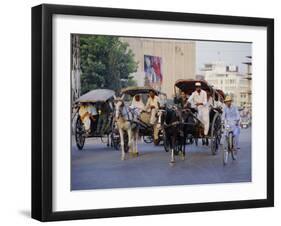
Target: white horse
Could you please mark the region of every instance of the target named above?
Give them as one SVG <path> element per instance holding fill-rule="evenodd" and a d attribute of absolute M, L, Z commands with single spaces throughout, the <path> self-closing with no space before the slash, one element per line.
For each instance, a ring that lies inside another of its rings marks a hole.
<path fill-rule="evenodd" d="M 128 108 L 125 104 L 123 99 L 124 95 L 120 98 L 115 98 L 115 117 L 118 130 L 120 135 L 121 151 L 121 160 L 125 160 L 125 147 L 124 136 L 127 131 L 128 137 L 128 143 L 129 151 L 130 155 L 135 156 L 139 155 L 138 154 L 137 144 L 138 134 L 138 128 L 136 124 L 132 120 L 133 115 L 131 113 Z"/>

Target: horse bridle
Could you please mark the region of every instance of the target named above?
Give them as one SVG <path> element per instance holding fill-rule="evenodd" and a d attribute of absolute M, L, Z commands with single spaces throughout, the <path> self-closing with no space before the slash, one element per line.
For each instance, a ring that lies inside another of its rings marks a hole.
<path fill-rule="evenodd" d="M 122 100 L 117 100 L 121 102 L 122 102 L 120 106 L 119 105 L 118 114 L 118 119 L 120 116 L 124 116 L 123 113 L 124 112 L 120 109 L 125 108 L 126 114 L 128 118 L 128 121 L 131 121 L 130 116 L 130 115 L 126 106 L 125 105 L 124 101 Z M 117 112 L 117 109 L 116 110 Z"/>

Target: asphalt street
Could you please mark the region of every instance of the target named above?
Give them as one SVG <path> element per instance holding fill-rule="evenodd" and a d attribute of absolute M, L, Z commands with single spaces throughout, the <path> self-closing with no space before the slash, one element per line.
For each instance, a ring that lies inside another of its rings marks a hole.
<path fill-rule="evenodd" d="M 247 129 L 241 129 L 240 142 L 240 148 L 237 160 L 229 159 L 227 166 L 223 166 L 222 145 L 217 155 L 213 156 L 210 151 L 210 147 L 204 146 L 203 147 L 200 140 L 198 146 L 192 145 L 187 145 L 187 152 L 185 161 L 181 160 L 177 156 L 176 162 L 172 167 L 169 163 L 170 153 L 165 152 L 163 145 L 155 146 L 152 144 L 146 144 L 140 141 L 138 146 L 140 155 L 137 157 L 132 157 L 122 161 L 120 152 L 102 143 L 100 139 L 96 138 L 87 138 L 83 151 L 79 151 L 76 147 L 75 141 L 73 138 L 71 154 L 71 190 L 99 189 L 157 186 L 178 185 L 208 184 L 219 183 L 251 182 L 251 128 Z"/>

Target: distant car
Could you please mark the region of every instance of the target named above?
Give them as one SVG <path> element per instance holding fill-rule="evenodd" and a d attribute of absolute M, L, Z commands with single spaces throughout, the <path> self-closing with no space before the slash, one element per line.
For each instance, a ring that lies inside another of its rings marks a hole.
<path fill-rule="evenodd" d="M 250 125 L 250 119 L 246 117 L 247 118 L 242 118 L 240 124 L 241 128 L 247 129 Z"/>

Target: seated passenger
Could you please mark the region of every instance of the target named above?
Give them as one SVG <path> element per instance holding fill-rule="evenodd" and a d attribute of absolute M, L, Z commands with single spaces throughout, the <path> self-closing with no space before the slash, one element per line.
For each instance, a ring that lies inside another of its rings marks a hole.
<path fill-rule="evenodd" d="M 151 113 L 150 120 L 150 124 L 153 125 L 154 125 L 156 121 L 156 116 L 157 110 L 158 110 L 160 105 L 159 100 L 159 98 L 153 90 L 152 89 L 149 93 L 149 97 L 147 101 L 145 109 L 147 109 L 145 110 Z"/>
<path fill-rule="evenodd" d="M 95 107 L 95 106 L 90 103 L 86 103 L 82 102 L 80 107 L 79 110 L 79 115 L 82 122 L 84 126 L 86 133 L 88 133 L 88 135 L 91 131 L 91 118 L 94 121 L 96 121 L 97 111 Z"/>
<path fill-rule="evenodd" d="M 142 100 L 140 95 L 138 94 L 134 96 L 130 107 L 136 110 L 136 111 L 138 115 L 144 110 L 145 110 L 145 106 Z"/>

